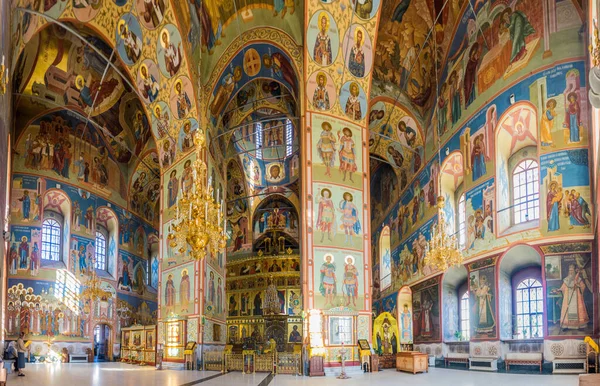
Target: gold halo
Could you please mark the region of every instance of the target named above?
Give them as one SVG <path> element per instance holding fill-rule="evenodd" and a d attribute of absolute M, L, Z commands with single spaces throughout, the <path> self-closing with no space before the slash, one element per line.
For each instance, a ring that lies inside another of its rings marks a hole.
<path fill-rule="evenodd" d="M 327 78 L 326 74 L 322 71 L 319 71 L 316 76 L 317 84 L 320 77 L 323 77 L 324 79 L 324 86 L 328 85 L 327 84 Z"/>
<path fill-rule="evenodd" d="M 143 75 L 142 74 L 142 68 L 145 68 L 146 70 L 146 77 L 144 78 L 148 78 L 150 76 L 148 67 L 147 66 L 145 63 L 142 63 L 140 67 L 140 74 L 143 78 L 145 76 Z"/>
<path fill-rule="evenodd" d="M 359 31 L 362 33 L 362 38 L 360 46 L 361 46 L 364 44 L 365 40 L 365 34 L 366 34 L 364 30 L 361 26 L 356 26 L 355 30 L 354 31 L 354 42 L 356 43 L 358 39 L 357 40 L 357 36 Z"/>
<path fill-rule="evenodd" d="M 169 31 L 165 28 L 163 28 L 160 33 L 159 41 L 164 50 L 166 47 L 164 40 L 163 42 L 163 37 L 165 33 L 167 36 L 167 45 L 170 41 L 170 35 Z"/>
<path fill-rule="evenodd" d="M 323 122 L 321 126 L 323 130 L 327 131 L 331 131 L 332 129 L 332 125 L 328 122 Z"/>
<path fill-rule="evenodd" d="M 326 261 L 327 257 L 330 257 L 331 259 L 331 263 L 333 263 L 335 259 L 333 255 L 334 254 L 328 253 L 323 256 L 323 260 Z"/>
<path fill-rule="evenodd" d="M 181 92 L 183 92 L 183 83 L 181 79 L 177 79 L 177 80 L 174 84 L 174 89 L 177 90 L 177 86 L 178 84 L 181 85 Z"/>
<path fill-rule="evenodd" d="M 330 20 L 328 15 L 327 12 L 323 11 L 319 13 L 318 20 L 318 30 L 321 31 L 321 20 L 325 17 L 327 21 L 326 26 L 326 31 L 329 30 L 330 24 Z"/>
<path fill-rule="evenodd" d="M 81 90 L 85 84 L 85 83 L 84 79 L 82 75 L 77 75 L 76 79 L 75 80 L 75 85 L 78 90 Z M 83 82 L 81 86 L 79 85 L 81 81 L 82 82 Z"/>
<path fill-rule="evenodd" d="M 354 265 L 355 261 L 354 257 L 349 255 L 347 255 L 344 260 L 346 264 L 350 264 Z M 351 263 L 348 262 L 348 260 L 351 260 Z"/>
<path fill-rule="evenodd" d="M 183 269 L 181 273 L 182 273 L 182 278 L 183 276 L 188 274 L 188 269 Z"/>
<path fill-rule="evenodd" d="M 119 34 L 119 36 L 122 36 L 121 29 L 122 26 L 126 27 L 125 28 L 125 32 L 128 32 L 128 27 L 124 19 L 121 19 L 118 23 L 117 27 L 117 31 Z"/>
<path fill-rule="evenodd" d="M 161 105 L 156 105 L 153 110 L 154 114 L 157 118 L 160 118 L 161 112 L 162 114 L 162 110 L 160 106 Z M 159 111 L 159 112 L 157 115 L 156 112 L 157 108 Z"/>

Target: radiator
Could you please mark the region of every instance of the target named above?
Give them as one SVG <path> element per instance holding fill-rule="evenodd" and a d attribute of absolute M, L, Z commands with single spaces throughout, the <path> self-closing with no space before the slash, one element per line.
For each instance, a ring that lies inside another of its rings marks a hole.
<path fill-rule="evenodd" d="M 86 354 L 82 354 L 76 355 L 71 354 L 70 356 L 69 354 L 69 359 L 70 363 L 87 363 L 88 361 L 88 357 Z"/>

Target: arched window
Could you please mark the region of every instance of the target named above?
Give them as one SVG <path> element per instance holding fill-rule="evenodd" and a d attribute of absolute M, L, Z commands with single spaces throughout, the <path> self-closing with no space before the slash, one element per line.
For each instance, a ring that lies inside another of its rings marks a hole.
<path fill-rule="evenodd" d="M 391 249 L 390 230 L 389 226 L 385 226 L 382 230 L 379 243 L 380 266 L 380 290 L 383 291 L 391 285 Z"/>
<path fill-rule="evenodd" d="M 255 138 L 256 158 L 258 159 L 262 159 L 262 155 L 263 139 L 262 123 L 258 121 L 255 125 Z"/>
<path fill-rule="evenodd" d="M 95 244 L 95 260 L 94 269 L 104 270 L 103 271 L 107 270 L 107 238 L 104 232 L 100 229 L 96 231 Z"/>
<path fill-rule="evenodd" d="M 61 225 L 55 218 L 48 218 L 43 221 L 42 230 L 42 259 L 50 261 L 60 261 L 62 255 L 61 232 Z"/>
<path fill-rule="evenodd" d="M 526 339 L 543 337 L 543 289 L 541 284 L 538 280 L 531 278 L 527 278 L 519 283 L 516 289 L 516 298 L 517 334 L 519 339 Z"/>
<path fill-rule="evenodd" d="M 470 334 L 469 308 L 469 292 L 465 291 L 460 300 L 460 331 L 462 335 L 465 340 L 469 340 Z"/>
<path fill-rule="evenodd" d="M 290 119 L 286 119 L 285 128 L 285 132 L 286 154 L 286 158 L 291 156 L 292 155 L 293 145 L 293 127 Z"/>
<path fill-rule="evenodd" d="M 539 219 L 539 170 L 538 163 L 533 160 L 522 160 L 515 168 L 513 174 L 513 212 L 514 224 L 518 224 L 534 220 Z"/>
<path fill-rule="evenodd" d="M 458 203 L 458 223 L 459 239 L 459 243 L 460 249 L 464 249 L 466 245 L 466 213 L 465 194 L 463 193 L 460 197 Z"/>

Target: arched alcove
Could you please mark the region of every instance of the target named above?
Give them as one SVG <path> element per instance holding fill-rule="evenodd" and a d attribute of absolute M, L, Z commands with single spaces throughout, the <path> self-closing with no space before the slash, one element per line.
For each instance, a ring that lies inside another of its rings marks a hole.
<path fill-rule="evenodd" d="M 469 337 L 467 324 L 466 331 L 461 324 L 461 321 L 466 320 L 468 324 L 469 314 L 469 308 L 466 309 L 467 315 L 461 315 L 465 311 L 461 306 L 461 301 L 462 297 L 468 290 L 468 273 L 466 267 L 462 265 L 450 267 L 443 275 L 442 280 L 442 302 L 443 306 L 442 311 L 442 336 L 444 342 L 453 342 L 463 340 L 468 340 Z"/>
<path fill-rule="evenodd" d="M 531 338 L 535 336 L 522 334 L 519 329 L 522 325 L 518 319 L 526 310 L 517 309 L 517 304 L 523 300 L 517 297 L 517 291 L 519 283 L 526 279 L 535 279 L 542 287 L 544 273 L 543 268 L 543 255 L 538 249 L 525 244 L 518 244 L 509 249 L 500 259 L 498 269 L 498 303 L 500 339 L 526 338 Z M 545 314 L 546 308 L 544 300 L 545 296 L 541 287 L 540 290 L 536 292 L 535 296 L 541 295 L 541 302 L 536 302 L 535 306 L 536 311 L 541 314 Z M 536 337 L 543 338 L 544 322 L 545 318 L 541 317 L 540 329 Z M 537 305 L 542 305 L 542 310 L 537 309 Z M 529 311 L 534 312 L 532 307 Z"/>
<path fill-rule="evenodd" d="M 108 207 L 103 206 L 96 209 L 96 231 L 101 230 L 107 237 L 105 249 L 106 257 L 106 262 L 105 269 L 99 268 L 100 274 L 104 271 L 110 275 L 112 279 L 116 278 L 116 272 L 118 253 L 119 227 L 119 220 L 117 215 L 113 209 Z"/>
<path fill-rule="evenodd" d="M 253 219 L 253 251 L 257 252 L 261 250 L 266 253 L 282 253 L 289 248 L 293 250 L 297 250 L 299 245 L 298 237 L 299 233 L 298 213 L 296 208 L 288 198 L 278 194 L 273 194 L 264 199 L 257 207 L 254 212 Z"/>
<path fill-rule="evenodd" d="M 539 160 L 537 148 L 538 144 L 538 132 L 537 127 L 538 117 L 536 109 L 531 103 L 525 101 L 514 104 L 507 109 L 500 118 L 496 127 L 495 144 L 497 185 L 497 234 L 501 235 L 536 228 L 539 224 Z M 519 173 L 523 174 L 524 178 L 513 179 Z M 520 164 L 525 160 L 532 161 Z"/>

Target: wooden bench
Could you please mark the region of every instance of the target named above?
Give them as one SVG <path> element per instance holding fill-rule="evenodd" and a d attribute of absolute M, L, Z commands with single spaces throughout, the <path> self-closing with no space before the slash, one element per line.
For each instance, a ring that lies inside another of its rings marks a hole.
<path fill-rule="evenodd" d="M 595 386 L 600 384 L 600 374 L 588 374 L 584 375 L 579 375 L 579 386 Z"/>
<path fill-rule="evenodd" d="M 498 359 L 497 357 L 470 357 L 469 360 L 469 369 L 475 370 L 488 371 L 498 371 L 497 365 Z"/>
<path fill-rule="evenodd" d="M 7 380 L 7 371 L 5 368 L 1 368 L 0 371 L 0 386 L 6 386 Z"/>
<path fill-rule="evenodd" d="M 507 353 L 505 361 L 506 365 L 506 372 L 510 371 L 510 365 L 527 365 L 538 366 L 540 373 L 542 373 L 543 353 L 518 353 L 514 352 L 512 353 Z"/>
<path fill-rule="evenodd" d="M 447 368 L 450 363 L 460 363 L 465 364 L 468 368 L 469 364 L 469 354 L 467 353 L 448 353 L 448 355 L 444 358 L 445 364 L 445 368 L 446 366 Z"/>

